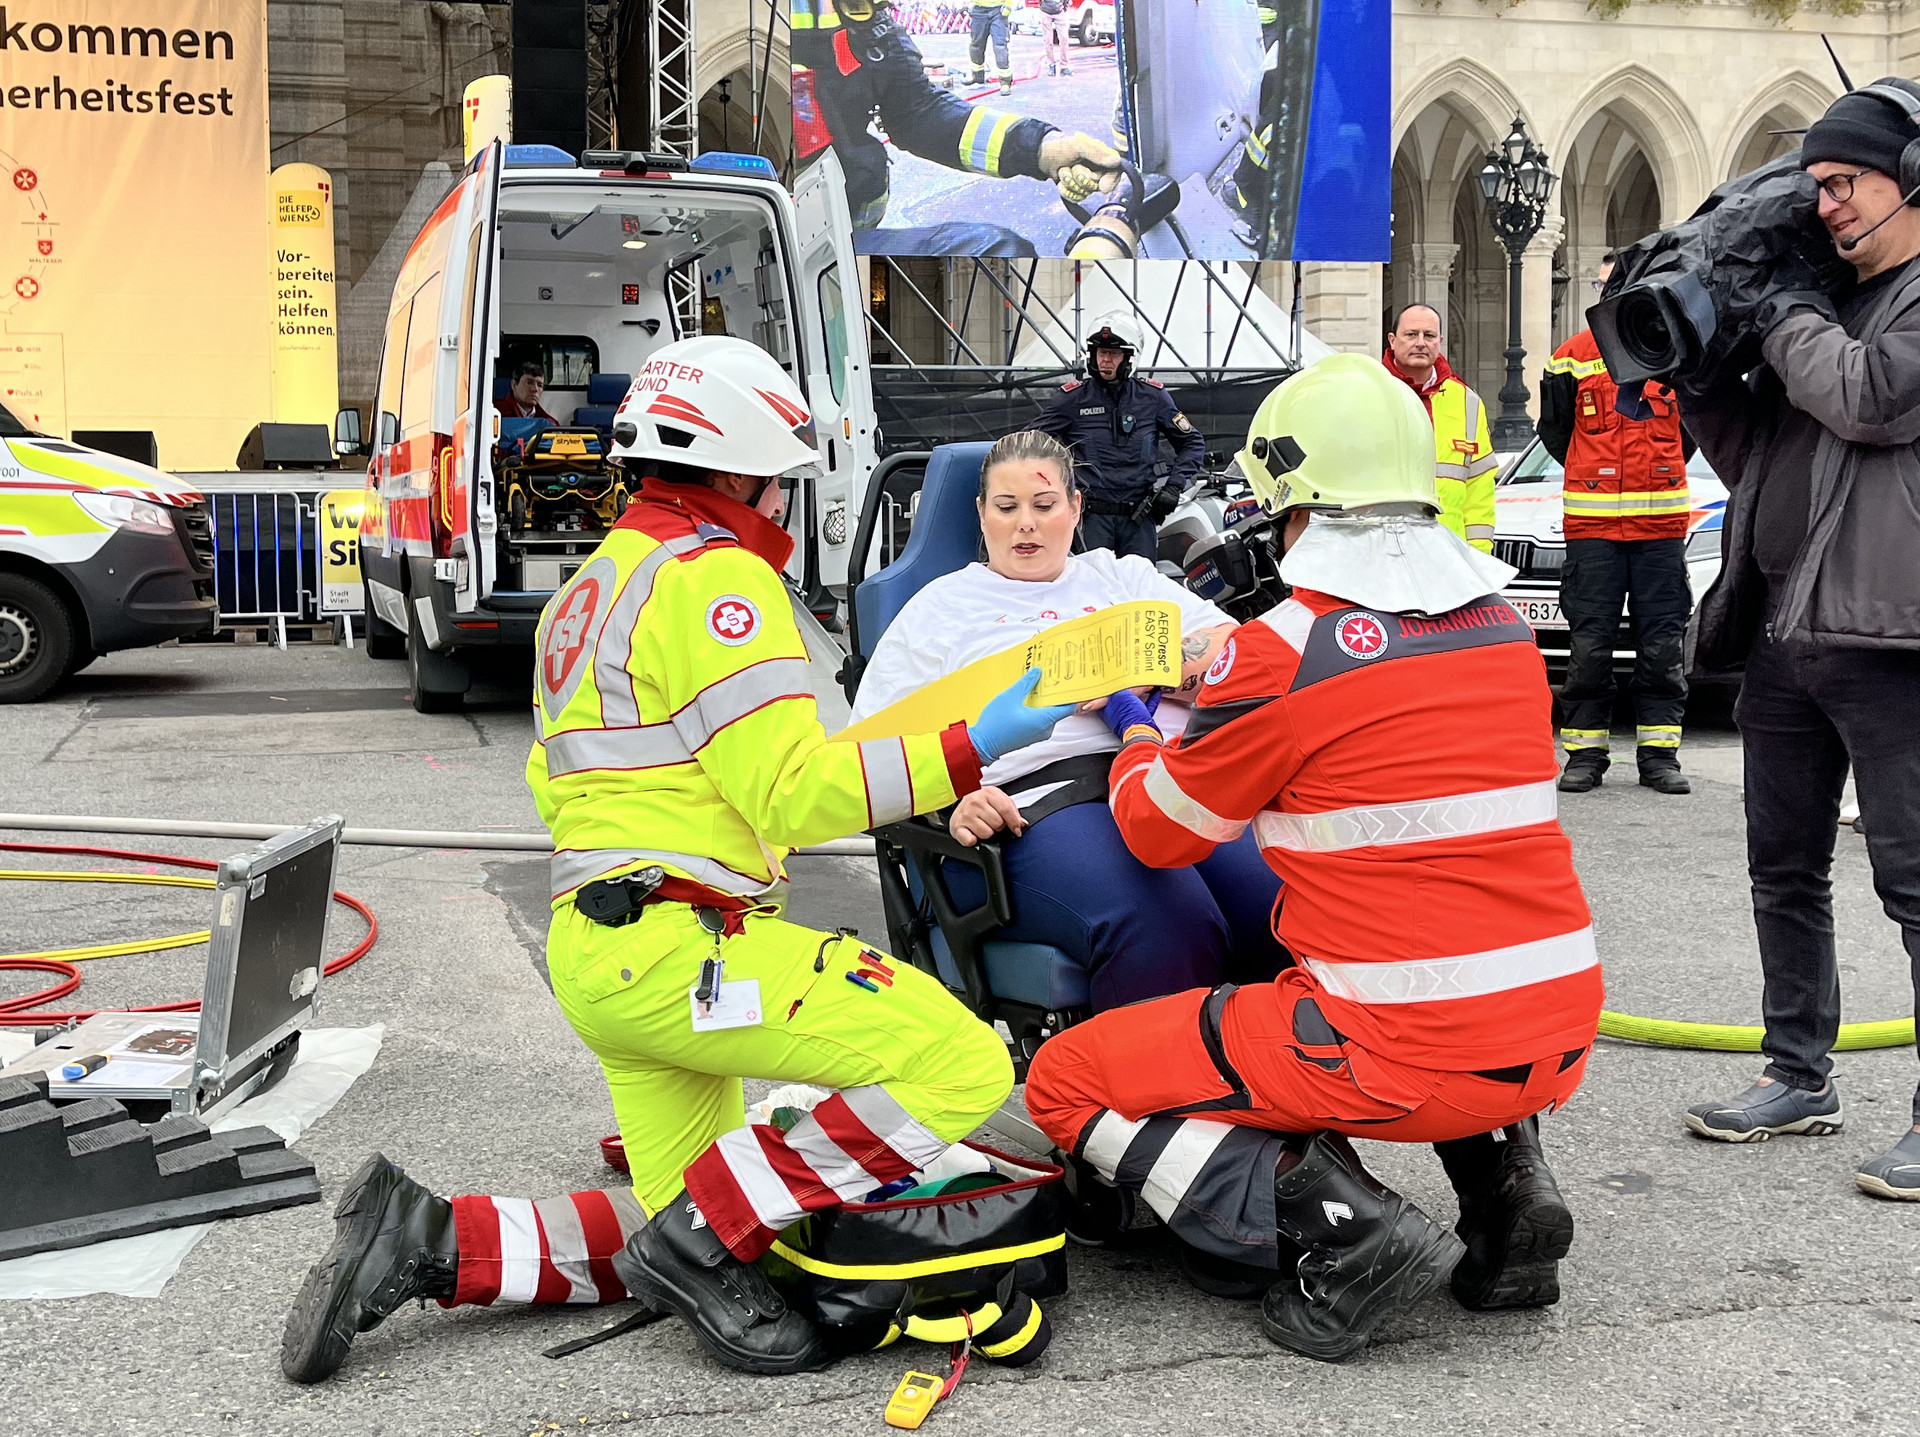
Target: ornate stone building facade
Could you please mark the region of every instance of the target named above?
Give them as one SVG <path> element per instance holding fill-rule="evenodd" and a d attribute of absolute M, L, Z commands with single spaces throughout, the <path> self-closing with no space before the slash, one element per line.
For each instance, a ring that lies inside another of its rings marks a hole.
<path fill-rule="evenodd" d="M 341 397 L 344 404 L 369 403 L 374 389 L 388 298 L 407 245 L 462 164 L 460 105 L 465 85 L 475 77 L 509 70 L 509 8 L 503 5 L 457 4 L 438 0 L 268 0 L 272 163 L 317 163 L 333 175 L 336 212 L 336 254 L 341 322 Z"/>
<path fill-rule="evenodd" d="M 1561 176 L 1547 225 L 1527 254 L 1522 285 L 1528 383 L 1551 348 L 1580 325 L 1599 254 L 1686 215 L 1714 185 L 1795 142 L 1779 132 L 1805 126 L 1839 91 L 1818 36 L 1827 33 L 1858 82 L 1884 74 L 1920 75 L 1920 2 L 1832 0 L 1833 10 L 1774 19 L 1771 0 L 1700 0 L 1590 5 L 1584 0 L 1395 0 L 1393 246 L 1388 265 L 1306 265 L 1301 293 L 1307 326 L 1334 347 L 1375 352 L 1394 309 L 1417 298 L 1443 311 L 1452 361 L 1490 400 L 1502 381 L 1507 274 L 1505 257 L 1486 225 L 1474 179 L 1485 151 L 1521 115 Z M 274 163 L 306 159 L 336 174 L 343 331 L 342 396 L 362 400 L 371 390 L 386 296 L 406 243 L 460 164 L 458 101 L 469 78 L 508 70 L 508 7 L 427 0 L 269 0 Z M 784 168 L 791 143 L 785 17 L 768 26 L 768 0 L 696 0 L 696 80 L 703 147 L 750 149 L 758 109 L 761 151 Z M 1038 290 L 1056 304 L 1071 290 L 1067 264 L 1043 264 Z M 1269 265 L 1261 287 L 1288 304 L 1287 267 Z M 936 302 L 947 303 L 937 260 L 915 271 Z"/>

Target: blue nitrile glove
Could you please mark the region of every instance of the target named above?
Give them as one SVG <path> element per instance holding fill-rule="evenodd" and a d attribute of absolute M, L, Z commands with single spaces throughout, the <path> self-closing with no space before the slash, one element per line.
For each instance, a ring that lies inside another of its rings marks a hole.
<path fill-rule="evenodd" d="M 1151 736 L 1157 739 L 1162 736 L 1153 717 L 1160 703 L 1161 692 L 1156 688 L 1145 702 L 1130 690 L 1122 690 L 1109 697 L 1099 712 L 1113 732 L 1125 742 L 1131 737 L 1140 738 Z M 1151 732 L 1135 732 L 1138 728 Z"/>
<path fill-rule="evenodd" d="M 1027 670 L 1015 683 L 992 699 L 967 731 L 983 764 L 990 764 L 1016 750 L 1046 738 L 1058 722 L 1075 712 L 1076 705 L 1028 706 L 1026 700 L 1040 681 L 1041 674 L 1038 668 Z"/>

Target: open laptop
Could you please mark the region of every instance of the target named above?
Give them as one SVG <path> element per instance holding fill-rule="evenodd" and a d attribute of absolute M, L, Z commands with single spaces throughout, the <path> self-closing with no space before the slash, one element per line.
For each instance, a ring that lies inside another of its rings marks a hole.
<path fill-rule="evenodd" d="M 42 1043 L 1 1073 L 4 1077 L 45 1070 L 54 1102 L 103 1097 L 211 1118 L 275 1081 L 293 1061 L 300 1031 L 317 1016 L 343 819 L 334 815 L 286 832 L 222 862 L 218 870 L 201 1011 L 183 1014 L 103 1012 Z M 80 1077 L 64 1078 L 62 1068 L 103 1057 L 106 1061 Z"/>

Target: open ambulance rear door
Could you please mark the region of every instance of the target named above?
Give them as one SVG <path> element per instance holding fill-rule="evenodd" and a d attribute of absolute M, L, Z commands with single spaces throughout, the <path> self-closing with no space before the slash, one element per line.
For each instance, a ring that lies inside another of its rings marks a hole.
<path fill-rule="evenodd" d="M 475 156 L 456 222 L 452 250 L 462 293 L 455 331 L 441 339 L 444 346 L 450 338 L 455 350 L 455 391 L 450 473 L 436 495 L 451 537 L 454 612 L 469 613 L 494 591 L 497 567 L 495 487 L 492 460 L 496 415 L 492 400 L 493 360 L 499 349 L 499 196 L 504 147 L 497 139 Z"/>
<path fill-rule="evenodd" d="M 844 594 L 854 527 L 876 459 L 876 421 L 860 278 L 852 242 L 853 230 L 841 165 L 829 149 L 797 177 L 793 196 L 798 225 L 796 286 L 805 383 L 820 442 L 824 471 L 811 496 L 795 495 L 813 528 L 820 586 Z"/>

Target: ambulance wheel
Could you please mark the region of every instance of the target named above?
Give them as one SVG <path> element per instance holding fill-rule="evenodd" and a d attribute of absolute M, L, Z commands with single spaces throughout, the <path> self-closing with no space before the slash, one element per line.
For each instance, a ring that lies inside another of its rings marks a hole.
<path fill-rule="evenodd" d="M 45 585 L 19 574 L 0 573 L 0 703 L 23 703 L 37 700 L 66 675 L 74 649 L 73 623 L 61 598 Z"/>
<path fill-rule="evenodd" d="M 382 619 L 374 607 L 370 591 L 363 580 L 363 610 L 365 618 L 365 649 L 369 658 L 377 660 L 401 660 L 407 657 L 405 632 Z"/>
<path fill-rule="evenodd" d="M 410 600 L 408 607 L 409 622 L 405 640 L 406 657 L 408 662 L 412 706 L 418 712 L 425 714 L 454 713 L 461 709 L 464 695 L 471 682 L 465 660 L 452 655 L 435 653 L 428 647 Z"/>

